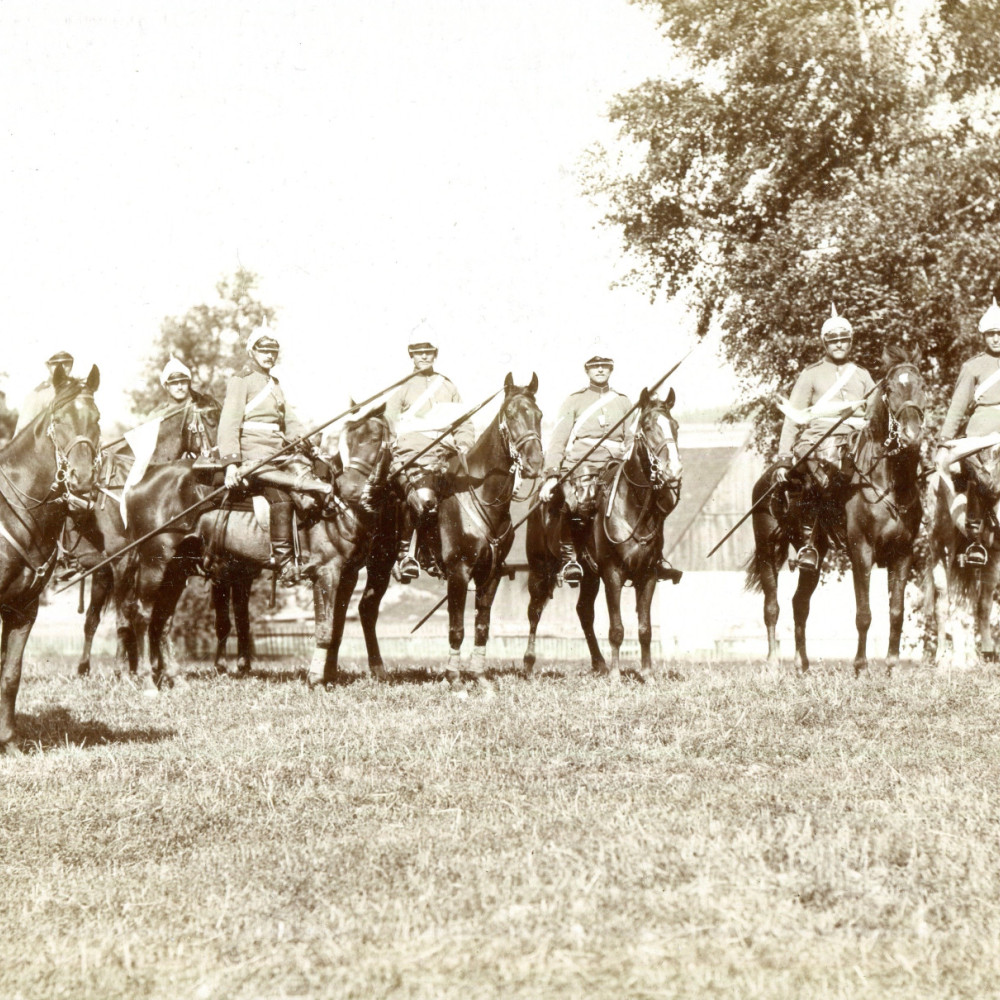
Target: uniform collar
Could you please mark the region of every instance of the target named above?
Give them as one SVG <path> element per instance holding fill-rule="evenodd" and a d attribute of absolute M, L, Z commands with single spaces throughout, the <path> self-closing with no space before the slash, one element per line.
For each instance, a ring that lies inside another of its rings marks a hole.
<path fill-rule="evenodd" d="M 596 386 L 591 381 L 588 385 L 588 389 L 593 392 L 599 394 L 604 394 L 611 391 L 610 383 L 608 383 L 603 386 Z"/>
<path fill-rule="evenodd" d="M 262 367 L 252 356 L 248 360 L 248 366 L 251 371 L 262 375 L 267 378 L 274 379 L 273 375 Z"/>

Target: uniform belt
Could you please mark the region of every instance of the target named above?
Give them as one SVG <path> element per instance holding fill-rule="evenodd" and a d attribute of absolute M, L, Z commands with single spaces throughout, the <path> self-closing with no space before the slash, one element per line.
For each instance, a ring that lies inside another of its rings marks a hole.
<path fill-rule="evenodd" d="M 249 420 L 242 421 L 242 428 L 247 429 L 269 431 L 273 432 L 277 434 L 281 434 L 281 430 L 278 424 L 261 421 Z"/>

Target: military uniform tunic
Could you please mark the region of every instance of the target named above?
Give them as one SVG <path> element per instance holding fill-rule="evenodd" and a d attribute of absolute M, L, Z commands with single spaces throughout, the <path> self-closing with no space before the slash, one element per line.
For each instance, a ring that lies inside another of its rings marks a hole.
<path fill-rule="evenodd" d="M 632 436 L 631 421 L 621 419 L 632 409 L 629 398 L 607 386 L 597 389 L 590 386 L 570 395 L 562 405 L 547 449 L 545 466 L 547 475 L 557 475 L 563 466 L 570 468 L 578 461 L 615 425 L 622 421 L 620 426 L 607 437 L 576 471 L 575 475 L 593 474 L 601 469 L 608 461 L 622 457 Z"/>
<path fill-rule="evenodd" d="M 218 444 L 222 465 L 256 463 L 283 447 L 286 438 L 298 438 L 302 432 L 300 425 L 287 406 L 285 397 L 277 380 L 252 360 L 229 379 L 218 427 Z M 282 456 L 274 463 L 286 468 L 291 457 Z"/>
<path fill-rule="evenodd" d="M 870 375 L 864 368 L 854 365 L 850 375 L 836 391 L 827 397 L 828 392 L 841 380 L 845 372 L 845 366 L 824 358 L 805 368 L 796 381 L 789 398 L 790 405 L 797 410 L 805 410 L 825 397 L 828 402 L 857 402 L 873 390 L 875 384 Z M 841 418 L 836 415 L 818 415 L 802 426 L 786 415 L 780 436 L 779 453 L 802 453 L 824 436 Z M 832 443 L 841 443 L 852 431 L 851 425 L 845 419 L 826 440 Z M 855 411 L 856 416 L 864 411 L 860 408 Z"/>
<path fill-rule="evenodd" d="M 994 378 L 995 373 L 1000 372 L 1000 358 L 985 352 L 972 358 L 962 366 L 955 387 L 950 405 L 940 435 L 943 442 L 956 438 L 964 419 L 968 416 L 968 421 L 964 431 L 966 436 L 978 436 L 1000 431 L 1000 376 Z M 991 378 L 990 384 L 983 390 L 979 389 Z"/>
<path fill-rule="evenodd" d="M 219 403 L 210 396 L 191 390 L 189 397 L 185 402 L 179 404 L 172 401 L 162 407 L 152 415 L 169 414 L 161 423 L 156 444 L 150 462 L 155 464 L 167 462 L 182 458 L 196 458 L 203 454 L 210 454 L 215 442 L 220 412 Z"/>
<path fill-rule="evenodd" d="M 417 373 L 394 392 L 386 406 L 385 415 L 395 435 L 392 468 L 398 468 L 425 448 L 450 424 L 459 416 L 460 393 L 450 379 L 439 373 Z M 468 450 L 474 442 L 473 422 L 467 420 L 420 458 L 416 464 L 422 468 L 443 471 L 458 448 Z"/>

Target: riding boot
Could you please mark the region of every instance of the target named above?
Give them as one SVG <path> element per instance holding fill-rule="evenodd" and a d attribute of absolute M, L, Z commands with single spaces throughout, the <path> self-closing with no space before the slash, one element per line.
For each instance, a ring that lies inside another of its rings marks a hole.
<path fill-rule="evenodd" d="M 560 557 L 561 565 L 557 575 L 557 581 L 560 585 L 564 583 L 573 588 L 578 586 L 583 576 L 583 570 L 577 558 L 577 550 L 569 520 L 564 514 L 560 521 Z"/>
<path fill-rule="evenodd" d="M 985 566 L 988 560 L 988 553 L 981 540 L 982 538 L 983 523 L 981 519 L 968 518 L 966 522 L 966 531 L 969 542 L 964 552 L 958 557 L 960 565 L 973 568 Z"/>
<path fill-rule="evenodd" d="M 813 542 L 813 537 L 816 525 L 805 523 L 802 527 L 803 537 L 803 544 L 799 549 L 794 559 L 790 561 L 790 567 L 794 569 L 818 570 L 820 565 L 819 553 Z"/>
<path fill-rule="evenodd" d="M 393 577 L 402 584 L 407 584 L 418 578 L 420 574 L 420 566 L 414 555 L 415 541 L 415 527 L 408 515 L 400 535 L 398 550 L 397 561 L 392 569 Z"/>
<path fill-rule="evenodd" d="M 284 584 L 297 582 L 297 575 L 294 557 L 293 518 L 293 505 L 290 500 L 272 501 L 270 508 L 270 532 L 271 558 L 266 568 L 280 573 L 279 581 Z"/>
<path fill-rule="evenodd" d="M 661 555 L 657 563 L 656 570 L 656 577 L 658 581 L 669 581 L 676 585 L 682 578 L 683 572 L 673 567 L 671 563 L 663 556 Z"/>

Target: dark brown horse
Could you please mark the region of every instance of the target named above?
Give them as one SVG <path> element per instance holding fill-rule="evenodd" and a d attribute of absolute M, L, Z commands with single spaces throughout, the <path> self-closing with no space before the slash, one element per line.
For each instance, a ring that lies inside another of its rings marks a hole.
<path fill-rule="evenodd" d="M 457 459 L 452 462 L 438 508 L 437 529 L 432 542 L 446 578 L 449 616 L 449 657 L 445 677 L 454 685 L 460 681 L 465 608 L 470 580 L 476 582 L 474 650 L 466 672 L 472 684 L 485 693 L 492 691 L 484 680 L 486 647 L 489 635 L 491 611 L 503 564 L 514 540 L 509 508 L 523 477 L 535 479 L 541 474 L 543 459 L 540 434 L 541 412 L 534 399 L 538 383 L 535 373 L 527 386 L 516 386 L 509 372 L 504 383 L 504 399 L 496 416 L 467 453 L 465 469 Z M 397 549 L 398 515 L 396 498 L 390 496 L 380 510 L 380 521 L 367 564 L 367 586 L 359 604 L 359 613 L 366 640 L 370 670 L 380 676 L 384 671 L 376 630 L 379 605 L 388 585 Z"/>
<path fill-rule="evenodd" d="M 927 576 L 925 582 L 925 597 L 928 613 L 933 613 L 937 636 L 934 666 L 966 670 L 975 665 L 981 656 L 984 662 L 996 662 L 997 652 L 990 621 L 996 588 L 1000 580 L 1000 527 L 996 497 L 1000 495 L 1000 445 L 977 451 L 975 458 L 983 476 L 992 485 L 991 496 L 981 496 L 980 504 L 985 513 L 983 541 L 987 550 L 987 564 L 981 567 L 969 567 L 960 556 L 968 543 L 963 533 L 965 510 L 953 481 L 936 472 L 930 477 L 929 488 L 931 508 Z M 972 476 L 967 476 L 967 490 L 982 489 Z M 978 654 L 975 647 L 976 633 L 980 644 Z"/>
<path fill-rule="evenodd" d="M 130 530 L 136 538 L 167 525 L 130 554 L 130 615 L 139 649 L 139 679 L 146 691 L 156 690 L 153 675 L 154 662 L 158 663 L 161 682 L 183 687 L 185 683 L 170 640 L 170 627 L 176 603 L 190 574 L 201 573 L 230 587 L 238 641 L 237 674 L 249 672 L 252 652 L 248 607 L 251 584 L 271 557 L 269 537 L 252 510 L 220 508 L 194 513 L 173 524 L 171 519 L 211 491 L 185 461 L 154 468 L 135 489 L 128 502 Z M 356 467 L 368 462 L 373 468 L 388 430 L 382 413 L 374 413 L 346 428 L 342 453 L 346 455 L 350 468 L 335 475 L 335 490 L 324 511 L 308 528 L 311 544 L 325 557 L 337 561 L 345 549 L 332 546 L 329 539 L 342 530 L 352 532 L 360 499 L 354 496 Z M 328 613 L 326 603 L 317 613 L 318 618 Z M 340 496 L 341 478 L 348 498 Z"/>
<path fill-rule="evenodd" d="M 95 365 L 85 381 L 63 376 L 58 368 L 53 380 L 55 395 L 51 404 L 16 435 L 0 453 L 0 617 L 2 621 L 2 651 L 0 655 L 0 753 L 16 754 L 15 703 L 19 686 L 24 648 L 37 614 L 39 596 L 53 569 L 58 550 L 57 543 L 70 505 L 86 506 L 80 495 L 89 493 L 95 480 L 100 431 L 94 394 L 99 384 L 99 372 Z"/>
<path fill-rule="evenodd" d="M 584 572 L 577 604 L 577 614 L 586 639 L 594 671 L 617 677 L 620 671 L 620 648 L 625 636 L 621 613 L 621 592 L 627 580 L 634 583 L 641 659 L 640 677 L 652 670 L 651 643 L 651 606 L 657 580 L 656 571 L 663 544 L 663 523 L 679 501 L 682 469 L 677 440 L 678 425 L 671 412 L 676 397 L 672 389 L 664 401 L 642 390 L 634 440 L 625 459 L 610 463 L 601 474 L 597 511 L 585 534 L 581 562 Z M 537 629 L 544 607 L 553 594 L 560 563 L 558 521 L 549 504 L 535 508 L 528 517 L 526 546 L 529 565 L 529 638 L 523 661 L 529 675 L 536 661 L 535 644 Z M 602 580 L 609 614 L 609 640 L 612 651 L 610 668 L 605 661 L 594 631 L 594 604 Z"/>
<path fill-rule="evenodd" d="M 826 486 L 813 539 L 822 559 L 831 546 L 846 546 L 852 564 L 857 610 L 858 645 L 855 660 L 856 673 L 867 667 L 866 644 L 871 615 L 868 593 L 872 563 L 889 569 L 890 635 L 887 669 L 897 664 L 903 615 L 903 596 L 921 518 L 918 471 L 925 399 L 923 380 L 916 366 L 900 348 L 886 349 L 882 359 L 888 370 L 868 408 L 865 425 L 852 446 L 847 470 L 839 465 L 839 452 L 821 453 L 808 460 L 810 473 Z M 790 543 L 800 548 L 804 540 L 797 514 L 784 508 L 782 492 L 775 490 L 770 501 L 762 504 L 753 514 L 755 548 L 747 567 L 747 589 L 764 592 L 764 617 L 768 640 L 768 665 L 777 667 L 779 660 L 776 626 L 778 621 L 777 576 L 787 557 Z M 793 599 L 796 668 L 807 671 L 806 628 L 811 600 L 821 572 L 802 567 Z M 773 472 L 770 468 L 755 484 L 752 497 L 755 504 L 771 489 Z"/>

